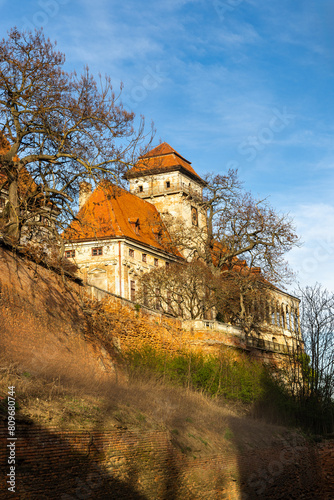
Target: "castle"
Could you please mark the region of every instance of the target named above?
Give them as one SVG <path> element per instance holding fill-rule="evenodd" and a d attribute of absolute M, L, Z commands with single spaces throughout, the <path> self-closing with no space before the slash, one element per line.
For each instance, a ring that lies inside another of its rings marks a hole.
<path fill-rule="evenodd" d="M 194 170 L 192 164 L 166 143 L 162 143 L 139 159 L 135 166 L 130 169 L 126 175 L 130 185 L 129 191 L 106 183 L 98 185 L 93 192 L 90 183 L 81 183 L 79 199 L 79 210 L 76 220 L 72 222 L 65 234 L 67 239 L 65 256 L 78 264 L 80 274 L 85 282 L 129 300 L 135 303 L 141 275 L 155 268 L 177 262 L 181 262 L 188 256 L 172 245 L 169 233 L 164 222 L 167 216 L 173 220 L 182 220 L 184 227 L 205 231 L 206 218 L 200 206 L 205 182 Z M 287 293 L 273 288 L 265 326 L 261 341 L 288 345 L 301 344 L 299 321 L 299 300 Z"/>
<path fill-rule="evenodd" d="M 167 144 L 163 143 L 139 159 L 137 163 L 127 174 L 130 184 L 130 192 L 110 184 L 100 185 L 92 192 L 89 183 L 82 183 L 80 191 L 78 221 L 74 221 L 66 232 L 66 236 L 72 241 L 66 245 L 65 256 L 74 260 L 79 267 L 84 281 L 128 299 L 134 300 L 138 286 L 138 279 L 141 274 L 159 266 L 168 266 L 171 262 L 183 261 L 183 256 L 177 249 L 173 248 L 163 218 L 167 213 L 174 218 L 182 219 L 184 226 L 205 227 L 205 218 L 199 203 L 205 183 L 196 173 L 189 162 Z"/>

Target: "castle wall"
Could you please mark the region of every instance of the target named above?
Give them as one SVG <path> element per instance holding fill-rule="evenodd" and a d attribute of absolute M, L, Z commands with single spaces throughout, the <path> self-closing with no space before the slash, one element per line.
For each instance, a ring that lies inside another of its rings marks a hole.
<path fill-rule="evenodd" d="M 75 251 L 75 256 L 69 258 L 79 266 L 79 275 L 84 282 L 120 296 L 130 300 L 136 301 L 136 293 L 139 288 L 139 279 L 142 274 L 158 267 L 164 266 L 174 260 L 173 258 L 156 249 L 147 247 L 127 240 L 104 240 L 74 243 L 66 245 L 66 251 Z M 93 255 L 93 249 L 101 249 L 102 255 Z"/>

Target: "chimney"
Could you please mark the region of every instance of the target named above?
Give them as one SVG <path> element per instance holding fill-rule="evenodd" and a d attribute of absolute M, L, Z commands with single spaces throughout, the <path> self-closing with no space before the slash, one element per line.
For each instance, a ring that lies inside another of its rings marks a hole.
<path fill-rule="evenodd" d="M 84 181 L 79 184 L 79 210 L 80 210 L 87 200 L 91 194 L 92 192 L 92 185 L 89 183 L 85 181 Z"/>

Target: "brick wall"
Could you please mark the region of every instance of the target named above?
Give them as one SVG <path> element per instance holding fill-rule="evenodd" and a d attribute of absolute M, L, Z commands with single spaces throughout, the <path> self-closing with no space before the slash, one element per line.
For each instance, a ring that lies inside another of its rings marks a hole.
<path fill-rule="evenodd" d="M 118 429 L 101 432 L 60 431 L 19 423 L 17 432 L 16 453 L 16 478 L 17 492 L 8 494 L 6 482 L 8 449 L 5 430 L 0 431 L 0 499 L 33 499 L 114 499 L 169 500 L 212 499 L 249 500 L 257 498 L 277 500 L 285 498 L 294 499 L 333 499 L 334 441 L 320 446 L 309 446 L 304 440 L 268 449 L 236 451 L 231 448 L 222 455 L 202 458 L 182 454 L 173 444 L 169 434 L 163 431 L 151 431 L 143 432 Z"/>

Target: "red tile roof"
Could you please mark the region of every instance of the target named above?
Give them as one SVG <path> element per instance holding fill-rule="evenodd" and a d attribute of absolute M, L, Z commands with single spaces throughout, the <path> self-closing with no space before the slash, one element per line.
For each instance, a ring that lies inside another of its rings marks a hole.
<path fill-rule="evenodd" d="M 71 241 L 81 241 L 125 237 L 160 250 L 169 252 L 181 257 L 180 253 L 171 247 L 169 234 L 155 206 L 119 187 L 115 186 L 108 182 L 104 182 L 95 189 L 78 213 L 76 218 L 64 233 L 64 238 Z"/>
<path fill-rule="evenodd" d="M 19 178 L 19 188 L 21 196 L 25 196 L 28 192 L 33 193 L 37 188 L 36 184 L 29 173 L 25 167 L 20 169 Z M 10 147 L 10 143 L 2 133 L 0 133 L 0 154 L 3 154 L 9 151 Z M 2 167 L 0 163 L 0 189 L 8 189 L 8 182 L 7 177 L 2 171 Z M 14 157 L 14 160 L 17 160 L 17 157 Z"/>
<path fill-rule="evenodd" d="M 168 144 L 164 142 L 139 158 L 139 159 L 135 166 L 130 169 L 126 174 L 126 178 L 133 178 L 154 173 L 165 172 L 177 170 L 182 170 L 191 177 L 202 184 L 206 184 L 205 183 L 192 167 L 190 162 L 182 156 Z"/>

